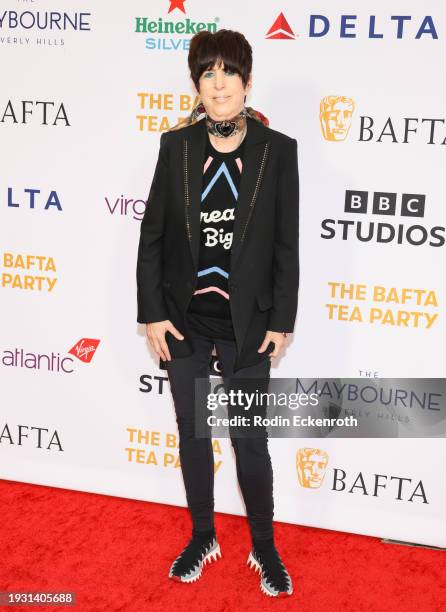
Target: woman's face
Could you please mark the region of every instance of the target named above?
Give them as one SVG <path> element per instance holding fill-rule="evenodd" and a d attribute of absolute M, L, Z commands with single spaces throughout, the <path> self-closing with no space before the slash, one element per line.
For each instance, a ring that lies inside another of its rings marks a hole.
<path fill-rule="evenodd" d="M 212 68 L 203 72 L 199 80 L 199 94 L 208 115 L 215 120 L 229 119 L 241 111 L 244 106 L 244 99 L 251 87 L 252 81 L 250 76 L 246 89 L 239 74 L 223 68 L 222 64 L 218 67 L 216 63 Z"/>

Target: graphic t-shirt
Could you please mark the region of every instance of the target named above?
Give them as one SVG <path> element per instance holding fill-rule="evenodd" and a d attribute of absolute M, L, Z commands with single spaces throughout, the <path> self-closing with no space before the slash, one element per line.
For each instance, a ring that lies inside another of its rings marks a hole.
<path fill-rule="evenodd" d="M 236 150 L 228 153 L 222 153 L 214 148 L 207 134 L 207 144 L 203 174 L 203 183 L 201 197 L 200 240 L 197 286 L 187 312 L 187 320 L 191 328 L 215 338 L 234 339 L 229 300 L 228 282 L 235 210 L 237 202 L 240 179 L 243 166 L 243 156 L 245 137 Z"/>

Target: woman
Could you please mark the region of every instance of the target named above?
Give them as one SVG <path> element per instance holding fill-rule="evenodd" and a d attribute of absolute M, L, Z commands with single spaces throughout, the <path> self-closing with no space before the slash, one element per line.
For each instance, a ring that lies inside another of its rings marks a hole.
<path fill-rule="evenodd" d="M 172 564 L 169 577 L 184 582 L 192 582 L 200 577 L 205 563 L 217 559 L 221 553 L 214 529 L 214 465 L 210 431 L 206 437 L 196 437 L 195 378 L 208 378 L 211 353 L 215 346 L 227 389 L 241 385 L 244 378 L 254 380 L 257 389 L 265 389 L 270 375 L 271 359 L 282 353 L 288 332 L 293 332 L 296 314 L 299 275 L 298 252 L 298 210 L 299 188 L 296 140 L 268 127 L 268 119 L 244 103 L 252 85 L 252 48 L 242 34 L 229 30 L 221 30 L 214 34 L 202 30 L 191 39 L 188 60 L 191 77 L 200 99 L 189 117 L 161 136 L 159 155 L 141 228 L 137 267 L 138 303 L 138 323 L 146 323 L 149 342 L 166 365 L 179 428 L 179 450 L 186 495 L 193 525 L 190 541 Z M 273 528 L 273 477 L 266 432 L 262 429 L 255 436 L 231 429 L 231 440 L 235 455 L 238 480 L 244 498 L 252 539 L 248 564 L 260 572 L 260 588 L 270 596 L 292 594 L 292 582 L 275 546 Z M 229 413 L 234 414 L 237 409 L 229 407 Z"/>

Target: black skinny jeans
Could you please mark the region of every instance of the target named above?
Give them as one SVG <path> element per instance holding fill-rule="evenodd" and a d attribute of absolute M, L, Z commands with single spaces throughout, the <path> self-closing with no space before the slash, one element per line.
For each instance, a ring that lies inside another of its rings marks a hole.
<path fill-rule="evenodd" d="M 235 341 L 212 338 L 193 331 L 191 334 L 195 350 L 191 356 L 173 359 L 165 362 L 174 403 L 179 434 L 179 451 L 186 496 L 194 528 L 199 531 L 206 531 L 214 528 L 214 460 L 211 437 L 195 437 L 195 378 L 209 378 L 209 364 L 214 343 L 224 379 L 226 393 L 230 389 L 239 389 L 252 391 L 257 385 L 257 381 L 250 381 L 247 388 L 244 381 L 236 382 L 244 377 L 252 379 L 260 378 L 258 391 L 267 390 L 265 384 L 269 380 L 271 361 L 268 356 L 258 364 L 241 369 L 234 373 L 233 368 L 236 356 L 236 346 Z M 237 475 L 245 505 L 252 538 L 259 539 L 268 539 L 273 537 L 273 475 L 266 431 L 263 427 L 263 435 L 259 436 L 259 428 L 256 429 L 255 437 L 239 437 L 231 434 L 231 442 L 235 454 Z M 228 417 L 232 414 L 231 407 L 228 406 Z M 261 414 L 262 407 L 256 414 Z"/>

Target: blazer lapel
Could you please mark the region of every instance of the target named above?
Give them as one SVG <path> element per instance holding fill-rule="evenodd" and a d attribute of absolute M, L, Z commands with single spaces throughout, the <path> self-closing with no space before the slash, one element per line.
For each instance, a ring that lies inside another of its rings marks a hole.
<path fill-rule="evenodd" d="M 269 141 L 267 131 L 264 125 L 255 120 L 247 117 L 247 132 L 245 139 L 242 173 L 240 179 L 238 197 L 235 206 L 235 210 L 232 245 L 231 250 L 231 270 L 240 252 L 260 187 L 269 151 Z M 195 270 L 198 270 L 198 263 L 200 240 L 200 226 L 201 198 L 207 136 L 205 121 L 200 119 L 183 138 L 183 168 L 185 219 L 185 230 L 190 244 Z"/>
<path fill-rule="evenodd" d="M 200 227 L 201 197 L 206 144 L 206 133 L 204 119 L 195 124 L 188 130 L 188 134 L 183 137 L 183 172 L 184 194 L 185 218 L 185 228 L 191 248 L 192 256 L 195 270 L 197 271 L 200 240 Z"/>
<path fill-rule="evenodd" d="M 247 229 L 259 191 L 268 155 L 269 145 L 268 133 L 264 125 L 254 119 L 248 118 L 247 123 L 248 128 L 245 138 L 246 139 L 244 152 L 242 173 L 240 178 L 238 198 L 235 207 L 235 214 L 230 264 L 232 270 L 239 255 L 241 250 Z"/>

